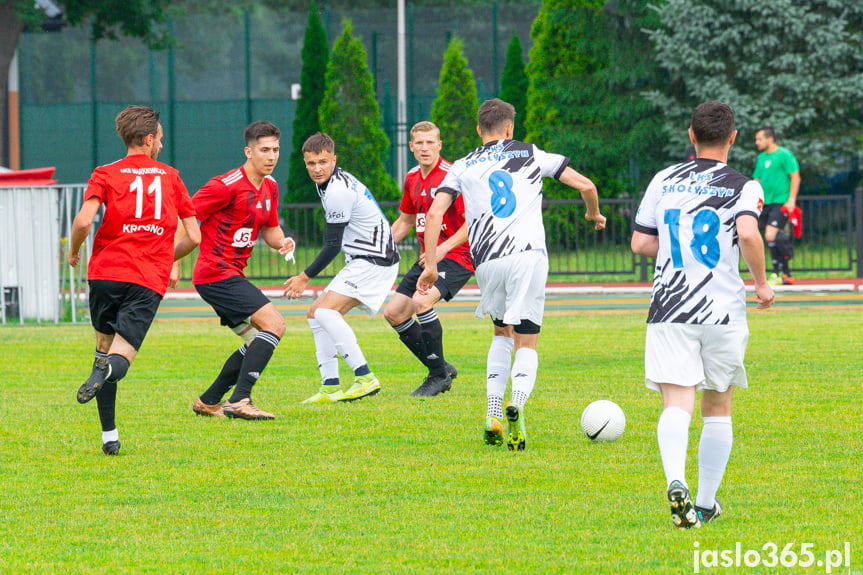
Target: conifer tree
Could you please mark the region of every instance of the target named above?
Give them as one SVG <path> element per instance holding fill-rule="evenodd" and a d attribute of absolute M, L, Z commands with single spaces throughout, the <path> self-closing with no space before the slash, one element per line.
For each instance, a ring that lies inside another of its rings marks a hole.
<path fill-rule="evenodd" d="M 463 53 L 463 41 L 459 38 L 453 37 L 445 53 L 440 75 L 438 93 L 431 110 L 431 120 L 439 127 L 443 144 L 442 155 L 451 161 L 463 157 L 480 145 L 481 141 L 476 131 L 478 104 L 477 92 L 473 74 Z"/>
<path fill-rule="evenodd" d="M 528 65 L 530 84 L 528 92 L 527 140 L 544 149 L 571 157 L 573 167 L 596 182 L 600 196 L 607 197 L 637 193 L 646 183 L 645 179 L 668 160 L 662 152 L 661 120 L 643 94 L 647 90 L 665 80 L 657 69 L 644 28 L 651 19 L 655 19 L 655 11 L 641 0 L 619 0 L 612 5 L 602 0 L 544 0 L 531 32 L 534 42 Z M 545 191 L 551 197 L 571 197 L 572 191 L 560 184 L 550 182 Z"/>
<path fill-rule="evenodd" d="M 353 36 L 351 20 L 344 20 L 342 33 L 335 42 L 326 73 L 326 92 L 319 110 L 321 129 L 332 137 L 335 142 L 339 166 L 352 174 L 367 186 L 378 201 L 397 199 L 399 195 L 395 180 L 386 172 L 385 161 L 390 143 L 381 126 L 381 113 L 375 96 L 372 76 L 367 64 L 366 52 L 359 38 Z"/>
<path fill-rule="evenodd" d="M 523 49 L 518 34 L 514 32 L 507 49 L 504 67 L 502 72 L 500 98 L 514 106 L 516 111 L 513 139 L 522 141 L 526 138 L 525 123 L 527 112 L 527 95 L 529 80 L 523 58 Z"/>
<path fill-rule="evenodd" d="M 320 130 L 318 109 L 324 97 L 326 86 L 326 76 L 325 72 L 329 58 L 329 53 L 324 26 L 314 0 L 311 0 L 302 53 L 302 66 L 300 80 L 300 97 L 297 103 L 296 113 L 292 126 L 292 146 L 289 162 L 289 172 L 287 184 L 287 201 L 293 203 L 318 201 L 315 185 L 309 177 L 303 161 L 302 146 L 306 139 Z"/>

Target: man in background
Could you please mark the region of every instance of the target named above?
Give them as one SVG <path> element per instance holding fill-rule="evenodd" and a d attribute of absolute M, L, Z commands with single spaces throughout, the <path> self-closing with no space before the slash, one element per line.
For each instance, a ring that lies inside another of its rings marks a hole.
<path fill-rule="evenodd" d="M 764 231 L 764 238 L 770 251 L 773 267 L 773 272 L 769 279 L 772 285 L 795 283 L 788 264 L 793 255 L 793 245 L 789 236 L 784 231 L 790 213 L 794 211 L 801 181 L 797 159 L 788 149 L 777 144 L 773 127 L 765 126 L 757 131 L 755 137 L 756 147 L 760 151 L 752 178 L 761 183 L 764 193 L 764 206 L 759 222 Z"/>

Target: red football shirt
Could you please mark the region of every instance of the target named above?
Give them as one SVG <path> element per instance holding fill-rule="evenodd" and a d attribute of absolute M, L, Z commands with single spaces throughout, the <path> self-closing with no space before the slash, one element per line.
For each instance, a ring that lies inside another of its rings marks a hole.
<path fill-rule="evenodd" d="M 83 200 L 98 198 L 105 208 L 103 220 L 95 236 L 93 251 L 88 268 L 88 279 L 128 282 L 143 286 L 164 295 L 169 281 L 174 251 L 174 235 L 180 218 L 195 217 L 195 209 L 177 170 L 142 154 L 137 154 L 95 169 L 89 181 Z"/>
<path fill-rule="evenodd" d="M 415 227 L 421 248 L 424 252 L 425 215 L 432 203 L 437 188 L 443 180 L 452 164 L 440 157 L 437 164 L 432 170 L 427 178 L 423 178 L 420 167 L 416 166 L 407 173 L 405 180 L 403 197 L 399 209 L 404 213 L 416 215 Z M 465 211 L 463 198 L 459 195 L 444 215 L 438 245 L 452 236 L 465 222 Z M 473 273 L 474 269 L 471 259 L 468 241 L 447 252 L 446 258 L 452 259 Z"/>
<path fill-rule="evenodd" d="M 261 226 L 274 227 L 279 225 L 277 209 L 278 205 L 278 184 L 272 177 L 266 175 L 259 190 L 250 182 L 242 166 L 228 173 L 211 179 L 192 198 L 201 225 L 202 239 L 193 275 L 193 284 L 211 283 L 239 275 L 245 277 L 243 271 L 257 239 Z"/>

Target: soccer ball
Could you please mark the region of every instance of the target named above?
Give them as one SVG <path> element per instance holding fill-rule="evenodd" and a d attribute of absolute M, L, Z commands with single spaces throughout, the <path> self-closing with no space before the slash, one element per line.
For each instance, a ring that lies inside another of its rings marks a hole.
<path fill-rule="evenodd" d="M 615 442 L 624 432 L 626 421 L 624 413 L 617 404 L 609 400 L 599 400 L 591 403 L 584 409 L 581 418 L 581 427 L 587 437 L 595 442 Z"/>

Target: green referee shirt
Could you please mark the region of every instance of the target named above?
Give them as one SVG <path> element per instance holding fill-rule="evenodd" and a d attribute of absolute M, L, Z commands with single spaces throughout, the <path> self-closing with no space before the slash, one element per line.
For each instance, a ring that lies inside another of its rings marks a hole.
<path fill-rule="evenodd" d="M 799 171 L 799 165 L 794 155 L 786 148 L 780 146 L 772 153 L 763 152 L 759 154 L 752 178 L 760 180 L 764 193 L 764 204 L 783 204 L 788 201 L 790 194 L 790 174 Z"/>

